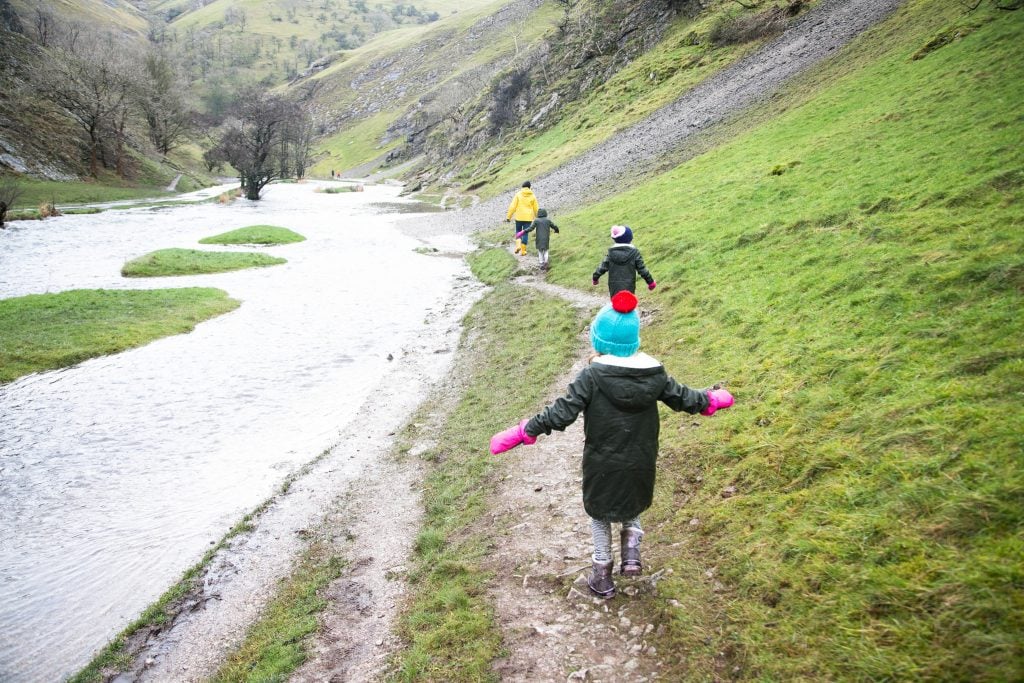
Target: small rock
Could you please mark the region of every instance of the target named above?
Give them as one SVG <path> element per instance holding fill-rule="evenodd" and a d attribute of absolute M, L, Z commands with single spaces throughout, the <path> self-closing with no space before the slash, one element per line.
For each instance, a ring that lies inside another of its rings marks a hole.
<path fill-rule="evenodd" d="M 625 594 L 631 597 L 638 595 L 638 589 L 634 586 L 627 586 L 621 591 Z"/>
<path fill-rule="evenodd" d="M 623 665 L 623 667 L 625 670 L 630 672 L 635 671 L 639 668 L 639 663 L 636 659 L 632 659 Z"/>
<path fill-rule="evenodd" d="M 149 658 L 146 658 L 144 664 L 146 668 L 153 666 L 156 662 L 155 658 L 151 657 L 147 657 Z"/>
<path fill-rule="evenodd" d="M 536 492 L 540 492 L 543 490 L 543 486 L 541 485 L 537 485 L 533 490 Z"/>
<path fill-rule="evenodd" d="M 376 644 L 378 647 L 383 646 L 384 642 L 384 640 L 385 639 L 381 638 L 376 641 Z"/>
<path fill-rule="evenodd" d="M 693 518 L 689 521 L 689 525 L 692 527 L 696 527 L 700 525 L 700 520 L 697 518 Z"/>
<path fill-rule="evenodd" d="M 392 361 L 394 358 L 392 354 L 390 353 L 388 353 L 387 358 L 388 361 Z"/>
<path fill-rule="evenodd" d="M 638 637 L 642 632 L 642 628 L 639 626 L 633 626 L 629 631 L 629 637 Z"/>
<path fill-rule="evenodd" d="M 682 606 L 680 602 L 679 601 L 674 599 L 670 599 L 668 602 L 669 605 L 675 608 L 679 608 Z"/>
<path fill-rule="evenodd" d="M 731 497 L 736 494 L 737 490 L 735 486 L 728 486 L 721 491 L 721 497 L 726 499 Z"/>

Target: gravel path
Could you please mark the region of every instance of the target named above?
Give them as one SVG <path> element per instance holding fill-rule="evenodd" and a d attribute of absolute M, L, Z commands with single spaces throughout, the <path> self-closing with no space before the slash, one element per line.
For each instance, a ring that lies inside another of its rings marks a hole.
<path fill-rule="evenodd" d="M 533 186 L 548 211 L 560 211 L 588 204 L 614 193 L 622 181 L 654 170 L 667 156 L 680 163 L 694 154 L 686 149 L 696 136 L 730 116 L 762 100 L 792 78 L 825 59 L 865 30 L 885 18 L 901 5 L 904 0 L 825 0 L 817 8 L 797 20 L 780 36 L 756 52 L 722 71 L 642 121 L 543 177 L 533 179 Z M 511 194 L 507 193 L 470 208 L 418 223 L 416 232 L 471 232 L 492 226 L 503 218 Z"/>

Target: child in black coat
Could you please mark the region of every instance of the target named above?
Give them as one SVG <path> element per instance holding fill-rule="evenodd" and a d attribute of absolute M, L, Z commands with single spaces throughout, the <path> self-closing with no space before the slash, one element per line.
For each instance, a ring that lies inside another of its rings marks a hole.
<path fill-rule="evenodd" d="M 539 435 L 563 430 L 583 412 L 585 439 L 582 463 L 584 509 L 591 519 L 594 548 L 592 572 L 587 583 L 593 593 L 605 599 L 614 595 L 611 523 L 621 523 L 621 575 L 636 576 L 642 572 L 639 544 L 644 533 L 638 516 L 652 504 L 660 425 L 658 403 L 663 403 L 673 410 L 710 415 L 733 404 L 733 396 L 724 389 L 694 390 L 675 381 L 660 362 L 639 350 L 639 319 L 636 295 L 620 291 L 597 315 L 590 328 L 591 344 L 598 354 L 570 385 L 567 393 L 537 415 L 491 437 L 490 448 L 494 455 L 523 444 L 534 444 Z"/>
<path fill-rule="evenodd" d="M 609 250 L 605 258 L 592 275 L 592 284 L 596 286 L 600 278 L 605 272 L 609 272 L 608 283 L 610 296 L 614 296 L 618 292 L 624 290 L 635 293 L 636 277 L 638 273 L 647 283 L 649 291 L 655 289 L 656 283 L 653 277 L 648 270 L 638 249 L 632 245 L 633 234 L 629 226 L 616 225 L 611 227 L 611 236 L 615 244 Z"/>

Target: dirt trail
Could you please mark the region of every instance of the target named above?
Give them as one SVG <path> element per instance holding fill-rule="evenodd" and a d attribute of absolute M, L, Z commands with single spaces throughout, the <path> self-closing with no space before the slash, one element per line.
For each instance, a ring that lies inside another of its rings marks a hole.
<path fill-rule="evenodd" d="M 720 72 L 638 123 L 544 176 L 532 179 L 534 189 L 545 207 L 552 211 L 560 211 L 588 204 L 615 193 L 638 177 L 657 169 L 666 159 L 681 164 L 696 153 L 695 139 L 715 125 L 769 96 L 794 77 L 826 59 L 862 32 L 885 18 L 902 4 L 904 0 L 824 0 L 817 8 L 798 19 L 780 36 L 752 54 Z M 416 225 L 418 233 L 457 230 L 471 232 L 497 224 L 503 216 L 510 197 L 507 193 L 467 209 Z"/>

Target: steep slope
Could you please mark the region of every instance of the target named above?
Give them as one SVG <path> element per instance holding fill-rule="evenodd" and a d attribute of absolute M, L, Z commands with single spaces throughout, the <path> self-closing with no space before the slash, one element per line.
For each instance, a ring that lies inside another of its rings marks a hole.
<path fill-rule="evenodd" d="M 344 61 L 331 66 L 309 80 L 295 84 L 313 104 L 321 128 L 330 132 L 321 144 L 324 155 L 313 171 L 325 176 L 332 168 L 340 172 L 368 164 L 367 171 L 386 160 L 388 152 L 403 143 L 416 142 L 431 126 L 455 112 L 460 104 L 478 92 L 481 84 L 489 81 L 517 58 L 517 49 L 530 44 L 551 27 L 554 13 L 542 9 L 542 0 L 517 0 L 508 4 L 494 3 L 476 11 L 465 11 L 425 28 L 399 32 L 371 42 Z"/>
<path fill-rule="evenodd" d="M 674 571 L 642 609 L 664 627 L 657 650 L 675 653 L 670 666 L 697 679 L 714 670 L 760 680 L 1017 680 L 1024 672 L 1021 645 L 1021 454 L 1024 416 L 1017 396 L 1024 386 L 1020 345 L 1024 263 L 1024 160 L 1021 117 L 1024 15 L 983 5 L 972 13 L 956 2 L 909 2 L 892 19 L 760 110 L 761 123 L 662 176 L 559 220 L 563 229 L 552 250 L 553 280 L 584 287 L 606 246 L 609 223 L 629 223 L 660 287 L 641 301 L 655 319 L 643 334 L 644 348 L 698 387 L 724 378 L 737 397 L 736 408 L 698 426 L 666 415 L 657 505 L 647 516 L 649 557 Z"/>
<path fill-rule="evenodd" d="M 707 132 L 711 127 L 772 93 L 787 80 L 833 54 L 836 49 L 893 11 L 903 0 L 828 0 L 819 7 L 794 23 L 778 38 L 702 83 L 636 125 L 616 134 L 584 154 L 568 161 L 556 170 L 532 179 L 542 203 L 550 210 L 556 211 L 587 204 L 613 192 L 621 185 L 655 169 L 670 158 L 679 159 L 696 136 Z M 507 194 L 456 214 L 455 221 L 465 230 L 475 230 L 501 219 L 509 199 Z M 436 229 L 448 229 L 450 221 L 435 220 Z"/>

